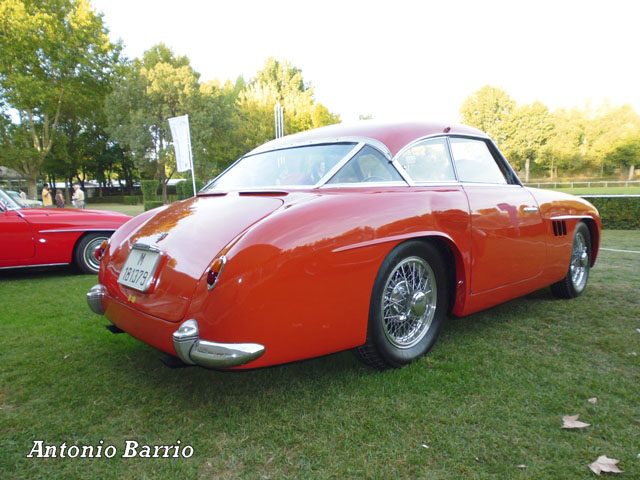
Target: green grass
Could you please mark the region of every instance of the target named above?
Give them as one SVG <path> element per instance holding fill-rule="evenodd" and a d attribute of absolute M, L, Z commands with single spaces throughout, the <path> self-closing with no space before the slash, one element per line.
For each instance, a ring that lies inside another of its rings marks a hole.
<path fill-rule="evenodd" d="M 95 276 L 82 276 L 69 269 L 0 272 L 0 477 L 11 479 L 129 478 L 278 479 L 286 478 L 513 479 L 592 478 L 588 467 L 600 454 L 619 459 L 624 478 L 640 478 L 640 349 L 639 254 L 602 251 L 586 294 L 572 301 L 553 300 L 547 288 L 484 312 L 447 322 L 437 345 L 430 354 L 406 368 L 381 373 L 361 366 L 349 352 L 292 364 L 246 372 L 218 372 L 195 368 L 171 370 L 160 364 L 156 350 L 126 335 L 113 335 L 103 328 L 107 321 L 89 311 L 83 295 L 97 281 Z M 119 454 L 114 459 L 26 459 L 35 439 L 51 444 L 116 445 Z M 145 444 L 173 444 L 178 440 L 194 447 L 191 459 L 121 459 L 126 439 Z M 605 231 L 602 247 L 640 251 L 640 232 Z M 592 426 L 580 431 L 561 430 L 562 415 L 577 414 Z M 586 401 L 591 397 L 599 398 L 595 406 Z"/>
<path fill-rule="evenodd" d="M 87 209 L 102 210 L 108 210 L 126 214 L 128 215 L 135 216 L 143 212 L 145 207 L 142 205 L 127 205 L 116 203 L 106 203 L 104 204 L 91 204 L 87 205 Z"/>
<path fill-rule="evenodd" d="M 640 195 L 640 187 L 635 186 L 625 187 L 594 187 L 560 188 L 554 189 L 543 185 L 541 188 L 551 189 L 575 195 Z"/>

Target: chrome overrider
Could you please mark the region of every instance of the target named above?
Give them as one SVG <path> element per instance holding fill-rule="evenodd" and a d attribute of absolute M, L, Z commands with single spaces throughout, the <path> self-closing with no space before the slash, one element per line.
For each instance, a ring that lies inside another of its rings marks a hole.
<path fill-rule="evenodd" d="M 263 345 L 252 343 L 217 343 L 199 339 L 199 328 L 196 319 L 191 319 L 182 323 L 177 331 L 173 333 L 173 344 L 176 352 L 181 360 L 188 364 L 194 364 L 209 368 L 223 368 L 241 365 L 256 359 L 264 353 L 265 349 Z"/>
<path fill-rule="evenodd" d="M 185 363 L 191 365 L 197 365 L 208 368 L 225 368 L 242 365 L 258 358 L 265 352 L 265 347 L 259 344 L 251 343 L 217 343 L 199 339 L 199 327 L 195 318 L 183 322 L 173 334 L 173 344 L 178 357 Z M 91 310 L 100 315 L 104 315 L 103 299 L 107 292 L 106 287 L 97 283 L 87 294 L 87 301 Z"/>

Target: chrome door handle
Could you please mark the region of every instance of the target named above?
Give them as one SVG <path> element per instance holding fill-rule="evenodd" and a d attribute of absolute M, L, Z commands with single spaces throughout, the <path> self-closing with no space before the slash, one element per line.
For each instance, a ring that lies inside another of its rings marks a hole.
<path fill-rule="evenodd" d="M 534 207 L 536 206 L 532 207 L 524 207 L 523 210 L 526 213 L 534 213 L 538 211 L 538 207 Z"/>

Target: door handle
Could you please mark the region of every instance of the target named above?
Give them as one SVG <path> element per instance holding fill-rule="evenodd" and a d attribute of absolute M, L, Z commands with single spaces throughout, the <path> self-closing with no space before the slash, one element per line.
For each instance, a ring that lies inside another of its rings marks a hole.
<path fill-rule="evenodd" d="M 538 211 L 538 207 L 532 206 L 534 207 L 524 207 L 523 210 L 526 213 L 534 213 Z"/>

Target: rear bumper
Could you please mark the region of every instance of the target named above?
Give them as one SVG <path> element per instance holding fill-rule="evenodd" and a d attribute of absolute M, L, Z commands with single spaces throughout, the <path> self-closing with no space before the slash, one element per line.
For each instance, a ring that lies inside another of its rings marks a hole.
<path fill-rule="evenodd" d="M 87 301 L 91 310 L 100 315 L 106 315 L 114 324 L 133 336 L 145 342 L 168 353 L 177 355 L 184 363 L 210 368 L 228 368 L 245 364 L 258 358 L 265 352 L 265 346 L 254 343 L 218 343 L 200 339 L 199 327 L 197 321 L 193 319 L 183 322 L 176 331 L 174 323 L 164 321 L 139 312 L 108 297 L 107 288 L 100 284 L 96 284 L 87 294 Z"/>

